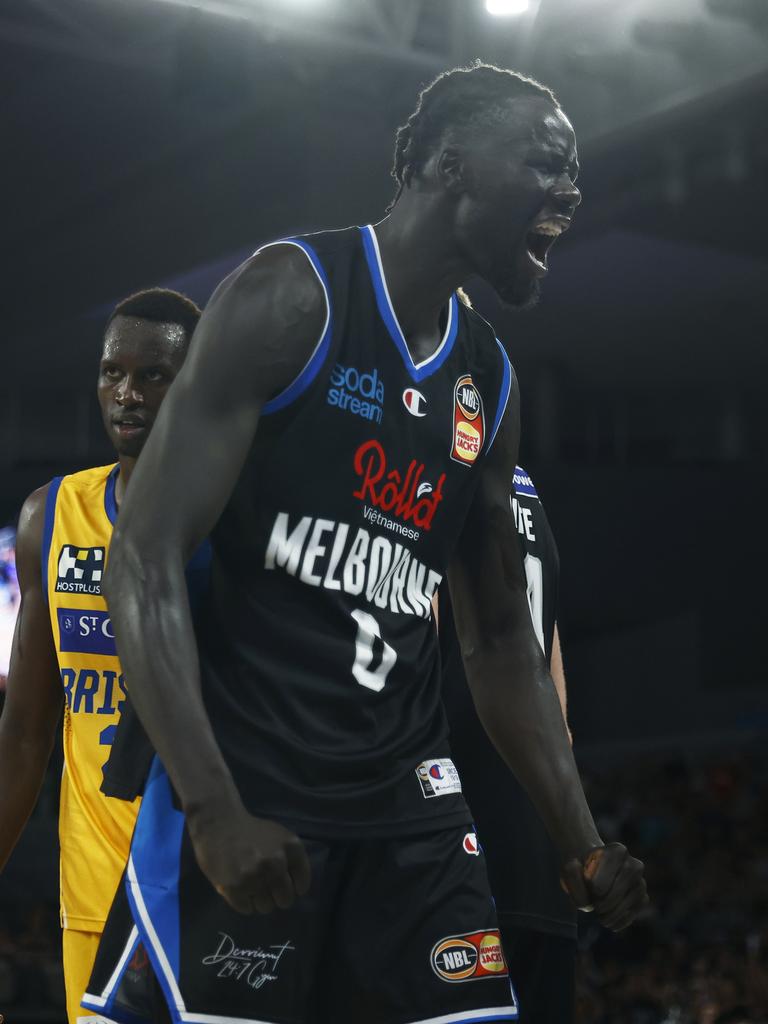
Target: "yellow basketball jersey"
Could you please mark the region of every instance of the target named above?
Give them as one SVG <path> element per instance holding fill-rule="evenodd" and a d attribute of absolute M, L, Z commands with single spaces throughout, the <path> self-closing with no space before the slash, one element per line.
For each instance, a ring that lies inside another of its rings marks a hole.
<path fill-rule="evenodd" d="M 61 918 L 63 927 L 88 931 L 101 931 L 126 862 L 139 801 L 131 803 L 104 796 L 100 791 L 103 764 L 107 761 L 126 691 L 105 601 L 102 595 L 102 581 L 116 515 L 114 490 L 119 465 L 91 469 L 54 480 L 50 485 L 46 510 L 43 555 L 43 580 L 47 593 L 52 629 L 66 700 L 63 731 L 64 769 L 62 780 L 59 826 L 61 857 Z"/>

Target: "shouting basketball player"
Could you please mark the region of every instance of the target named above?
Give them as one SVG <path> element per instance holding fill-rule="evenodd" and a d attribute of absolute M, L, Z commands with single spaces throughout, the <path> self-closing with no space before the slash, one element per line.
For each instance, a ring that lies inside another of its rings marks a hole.
<path fill-rule="evenodd" d="M 464 846 L 471 820 L 447 741 L 431 598 L 447 571 L 468 681 L 484 727 L 530 793 L 559 850 L 564 880 L 575 902 L 617 929 L 628 925 L 647 899 L 641 866 L 620 844 L 603 845 L 585 801 L 559 702 L 532 624 L 509 491 L 518 452 L 519 399 L 514 373 L 489 324 L 456 299 L 456 288 L 476 273 L 508 303 L 532 303 L 547 272 L 548 250 L 570 222 L 580 200 L 574 130 L 550 91 L 514 73 L 482 65 L 441 75 L 422 95 L 417 110 L 398 134 L 395 167 L 399 195 L 380 224 L 288 239 L 265 246 L 219 287 L 201 320 L 192 352 L 157 423 L 120 515 L 106 584 L 119 650 L 136 708 L 159 755 L 146 789 L 128 864 L 126 890 L 136 927 L 131 935 L 105 933 L 84 1006 L 119 1021 L 119 977 L 137 936 L 143 936 L 173 1019 L 301 1023 L 313 1019 L 385 1024 L 513 1019 L 517 1013 L 482 858 Z M 183 560 L 210 531 L 214 550 L 212 588 L 196 638 L 184 585 Z"/>

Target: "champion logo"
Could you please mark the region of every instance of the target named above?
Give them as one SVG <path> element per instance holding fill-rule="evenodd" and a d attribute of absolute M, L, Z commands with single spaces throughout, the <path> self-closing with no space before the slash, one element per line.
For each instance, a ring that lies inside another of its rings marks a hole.
<path fill-rule="evenodd" d="M 406 388 L 403 393 L 403 404 L 411 415 L 420 418 L 426 416 L 426 399 L 424 395 L 418 391 L 412 388 Z"/>
<path fill-rule="evenodd" d="M 479 847 L 476 833 L 470 832 L 465 835 L 463 841 L 463 848 L 466 853 L 470 855 L 479 856 Z"/>

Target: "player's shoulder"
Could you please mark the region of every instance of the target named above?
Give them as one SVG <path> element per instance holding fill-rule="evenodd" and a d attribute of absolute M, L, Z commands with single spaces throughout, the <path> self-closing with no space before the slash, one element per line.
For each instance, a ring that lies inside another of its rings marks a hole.
<path fill-rule="evenodd" d="M 516 390 L 516 375 L 507 350 L 497 336 L 494 328 L 473 306 L 463 289 L 457 289 L 457 303 L 460 321 L 464 324 L 467 335 L 471 339 L 469 343 L 478 358 L 483 357 L 510 378 L 513 390 Z"/>
<path fill-rule="evenodd" d="M 55 481 L 52 480 L 32 491 L 25 500 L 20 510 L 17 532 L 17 544 L 23 543 L 24 537 L 38 529 L 42 533 L 45 512 L 48 496 Z"/>
<path fill-rule="evenodd" d="M 317 259 L 332 256 L 360 245 L 360 229 L 356 227 L 346 228 L 286 236 L 262 243 L 254 252 L 238 269 L 235 274 L 255 274 L 267 268 L 275 268 L 282 272 L 288 272 L 311 275 L 312 268 L 317 268 Z"/>
<path fill-rule="evenodd" d="M 320 255 L 332 256 L 362 246 L 362 229 L 357 226 L 350 226 L 342 228 L 327 230 L 297 235 L 288 240 L 306 246 Z"/>
<path fill-rule="evenodd" d="M 19 516 L 17 531 L 17 549 L 22 555 L 27 546 L 38 552 L 47 522 L 54 513 L 59 493 L 64 489 L 75 496 L 88 500 L 96 490 L 101 489 L 107 478 L 115 467 L 115 463 L 91 468 L 54 478 L 31 492 L 22 505 Z"/>
<path fill-rule="evenodd" d="M 55 479 L 48 485 L 49 489 L 54 488 L 84 499 L 89 500 L 94 491 L 100 492 L 107 479 L 116 468 L 116 462 L 104 465 L 87 468 Z"/>
<path fill-rule="evenodd" d="M 473 306 L 470 298 L 463 289 L 459 288 L 456 293 L 459 314 L 472 331 L 483 337 L 495 346 L 498 344 L 494 328 Z"/>
<path fill-rule="evenodd" d="M 37 579 L 40 575 L 34 571 L 39 562 L 42 549 L 49 498 L 57 480 L 52 480 L 33 491 L 25 500 L 20 511 L 16 534 L 16 559 L 20 582 L 23 586 L 26 581 Z"/>
<path fill-rule="evenodd" d="M 522 467 L 518 465 L 515 468 L 513 479 L 513 489 L 518 496 L 525 496 L 540 500 L 532 478 L 528 472 Z"/>
<path fill-rule="evenodd" d="M 208 306 L 214 310 L 225 297 L 230 310 L 241 310 L 249 320 L 254 302 L 282 316 L 288 311 L 296 310 L 304 317 L 324 313 L 327 306 L 327 291 L 317 259 L 313 251 L 298 238 L 283 238 L 264 244 L 234 270 L 218 287 Z"/>

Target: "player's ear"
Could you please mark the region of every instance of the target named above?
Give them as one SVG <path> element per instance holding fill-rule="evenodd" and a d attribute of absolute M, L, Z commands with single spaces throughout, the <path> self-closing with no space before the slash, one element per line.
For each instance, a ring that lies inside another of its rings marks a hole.
<path fill-rule="evenodd" d="M 449 194 L 458 195 L 466 191 L 471 179 L 471 173 L 468 164 L 466 151 L 462 147 L 451 145 L 442 150 L 438 158 L 436 168 L 436 174 L 442 186 Z"/>

